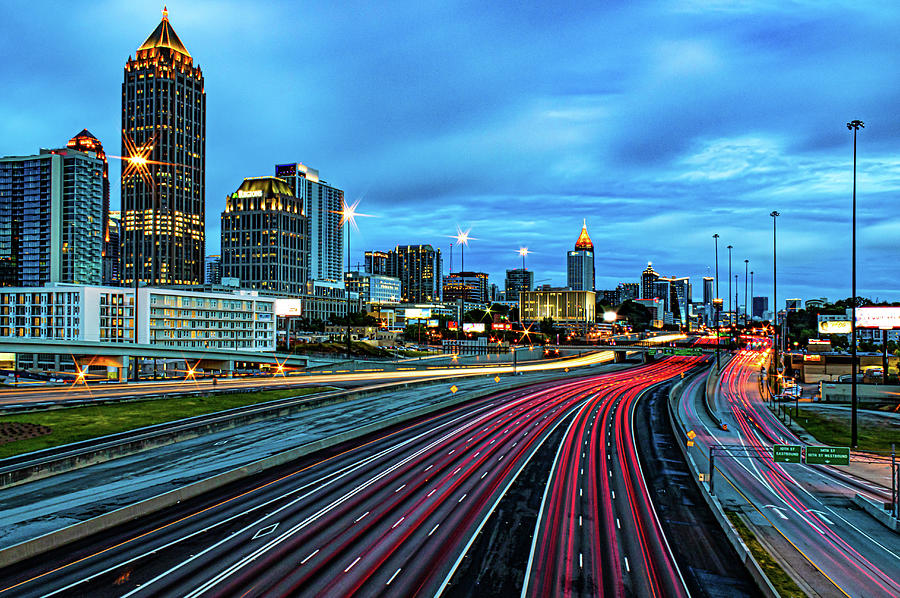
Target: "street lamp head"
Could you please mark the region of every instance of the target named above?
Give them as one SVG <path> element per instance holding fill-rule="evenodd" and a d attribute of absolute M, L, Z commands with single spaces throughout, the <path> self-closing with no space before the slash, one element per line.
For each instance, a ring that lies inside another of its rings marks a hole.
<path fill-rule="evenodd" d="M 719 233 L 718 235 L 717 233 L 713 235 L 713 238 L 718 239 L 719 237 Z"/>
<path fill-rule="evenodd" d="M 860 120 L 853 120 L 853 121 L 846 123 L 848 130 L 857 130 L 861 128 L 864 128 L 864 123 Z"/>
<path fill-rule="evenodd" d="M 733 245 L 728 245 L 727 248 L 728 249 L 730 250 L 733 249 Z"/>
<path fill-rule="evenodd" d="M 523 247 L 518 250 L 519 255 L 523 257 L 527 256 L 530 253 L 528 248 L 527 247 Z"/>
<path fill-rule="evenodd" d="M 749 263 L 749 259 L 745 259 L 744 262 L 748 264 Z"/>
<path fill-rule="evenodd" d="M 770 214 L 771 217 L 777 217 L 781 215 L 778 211 L 772 211 Z"/>

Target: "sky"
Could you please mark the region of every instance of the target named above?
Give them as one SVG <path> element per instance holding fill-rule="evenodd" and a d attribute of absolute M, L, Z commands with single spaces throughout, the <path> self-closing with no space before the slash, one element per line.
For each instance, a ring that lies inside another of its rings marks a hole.
<path fill-rule="evenodd" d="M 900 215 L 898 211 L 900 106 L 900 4 L 893 2 L 758 1 L 554 2 L 311 2 L 168 1 L 170 23 L 204 72 L 207 97 L 206 252 L 219 253 L 220 215 L 226 199 L 247 176 L 273 175 L 275 163 L 304 162 L 373 218 L 360 219 L 352 238 L 352 263 L 361 262 L 364 250 L 427 242 L 442 249 L 447 270 L 451 237 L 459 226 L 473 237 L 465 253 L 465 269 L 486 271 L 502 289 L 505 268 L 521 267 L 518 248 L 530 248 L 526 264 L 540 284 L 566 285 L 566 252 L 573 249 L 584 219 L 594 244 L 598 290 L 637 280 L 649 260 L 661 275 L 692 276 L 696 300 L 703 293 L 700 277 L 715 272 L 714 233 L 719 234 L 720 295 L 727 296 L 729 244 L 743 304 L 744 259 L 754 273 L 754 295 L 772 294 L 773 210 L 777 210 L 778 305 L 787 297 L 849 297 L 853 136 L 845 122 L 864 120 L 858 139 L 858 294 L 900 301 Z M 6 1 L 0 39 L 0 155 L 22 155 L 61 145 L 84 127 L 96 135 L 111 154 L 119 154 L 123 65 L 160 21 L 162 4 L 154 1 Z M 119 162 L 110 168 L 113 208 L 119 205 Z"/>

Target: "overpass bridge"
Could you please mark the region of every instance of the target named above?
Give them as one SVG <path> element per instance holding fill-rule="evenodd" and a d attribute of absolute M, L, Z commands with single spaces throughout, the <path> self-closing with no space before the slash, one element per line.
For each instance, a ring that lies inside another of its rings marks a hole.
<path fill-rule="evenodd" d="M 130 358 L 184 360 L 190 369 L 198 368 L 209 371 L 221 371 L 229 375 L 234 371 L 236 363 L 268 364 L 280 368 L 303 368 L 334 363 L 330 360 L 311 358 L 307 356 L 283 353 L 231 349 L 170 347 L 153 344 L 122 343 L 70 340 L 55 340 L 18 338 L 0 340 L 0 353 L 65 355 L 70 357 L 79 368 L 90 366 L 104 366 L 115 369 L 117 380 L 125 379 Z"/>

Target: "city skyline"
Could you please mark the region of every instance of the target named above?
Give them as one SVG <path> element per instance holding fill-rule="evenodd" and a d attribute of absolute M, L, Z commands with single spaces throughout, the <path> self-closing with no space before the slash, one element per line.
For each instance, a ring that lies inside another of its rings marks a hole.
<path fill-rule="evenodd" d="M 296 159 L 329 173 L 329 181 L 380 218 L 365 223 L 354 240 L 352 263 L 361 262 L 365 249 L 427 243 L 447 251 L 446 236 L 458 225 L 473 227 L 467 269 L 488 271 L 495 283 L 519 263 L 514 250 L 523 245 L 536 249 L 527 266 L 556 285 L 565 282 L 565 254 L 582 218 L 592 220 L 598 290 L 636 279 L 648 260 L 667 275 L 699 277 L 714 269 L 711 233 L 733 245 L 736 263 L 748 258 L 755 274 L 755 295 L 771 295 L 771 209 L 779 209 L 779 297 L 849 296 L 849 217 L 851 146 L 843 122 L 858 117 L 868 124 L 860 139 L 859 295 L 897 300 L 892 281 L 898 273 L 889 257 L 900 221 L 890 215 L 888 199 L 897 187 L 891 141 L 891 86 L 854 64 L 860 52 L 887 60 L 897 10 L 880 10 L 877 22 L 851 7 L 817 5 L 815 18 L 803 4 L 738 10 L 682 2 L 651 10 L 645 7 L 564 11 L 557 6 L 519 10 L 483 6 L 480 13 L 430 12 L 414 5 L 394 10 L 323 6 L 303 13 L 313 34 L 301 40 L 291 34 L 291 20 L 274 18 L 291 4 L 251 7 L 240 3 L 168 4 L 174 28 L 202 65 L 209 93 L 206 196 L 207 254 L 219 253 L 218 215 L 243 178 L 270 174 L 272 165 Z M 95 4 L 58 19 L 60 5 L 23 5 L 9 11 L 9 24 L 17 30 L 16 49 L 0 43 L 13 56 L 20 47 L 34 48 L 25 60 L 3 64 L 4 80 L 15 82 L 1 102 L 0 155 L 32 155 L 41 147 L 61 147 L 75 130 L 90 129 L 107 148 L 119 145 L 121 65 L 160 20 L 160 3 Z M 92 41 L 67 54 L 45 39 L 72 39 L 91 22 Z M 503 24 L 506 30 L 478 50 L 463 48 L 462 40 Z M 119 207 L 119 162 L 111 167 L 112 209 Z M 628 34 L 649 18 L 656 24 L 636 40 Z M 265 25 L 267 36 L 246 36 L 246 30 Z M 647 245 L 647 239 L 668 239 L 666 246 Z M 77 86 L 67 72 L 81 66 Z M 357 43 L 374 51 L 353 52 Z M 331 36 L 346 28 L 353 36 Z M 288 95 L 274 82 L 287 82 Z M 293 55 L 309 56 L 295 65 Z"/>

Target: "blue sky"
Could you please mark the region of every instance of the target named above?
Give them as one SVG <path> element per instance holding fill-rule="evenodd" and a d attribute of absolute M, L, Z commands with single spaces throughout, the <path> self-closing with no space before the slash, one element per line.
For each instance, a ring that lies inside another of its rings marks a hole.
<path fill-rule="evenodd" d="M 352 241 L 354 263 L 365 249 L 387 249 L 396 244 L 432 243 L 446 250 L 458 225 L 472 230 L 465 266 L 488 271 L 502 287 L 503 270 L 521 265 L 516 250 L 527 245 L 536 279 L 565 285 L 565 252 L 574 245 L 584 217 L 595 245 L 598 289 L 634 280 L 649 260 L 662 275 L 692 275 L 699 296 L 700 279 L 713 265 L 713 233 L 720 234 L 720 281 L 727 285 L 727 245 L 732 245 L 742 288 L 744 258 L 755 272 L 756 294 L 771 294 L 772 210 L 779 210 L 779 297 L 849 296 L 852 138 L 844 123 L 857 118 L 867 123 L 859 138 L 859 290 L 862 295 L 899 300 L 900 168 L 897 151 L 900 96 L 900 5 L 894 2 L 703 1 L 533 3 L 532 7 L 500 2 L 222 2 L 168 1 L 171 23 L 205 74 L 207 97 L 207 252 L 219 252 L 219 212 L 244 177 L 272 174 L 274 164 L 298 160 L 313 167 L 375 218 L 362 219 Z M 154 2 L 12 2 L 5 3 L 0 68 L 0 155 L 24 154 L 59 145 L 86 127 L 113 153 L 119 153 L 120 89 L 124 62 L 159 22 L 161 4 Z M 118 164 L 112 164 L 113 204 L 118 205 Z"/>

